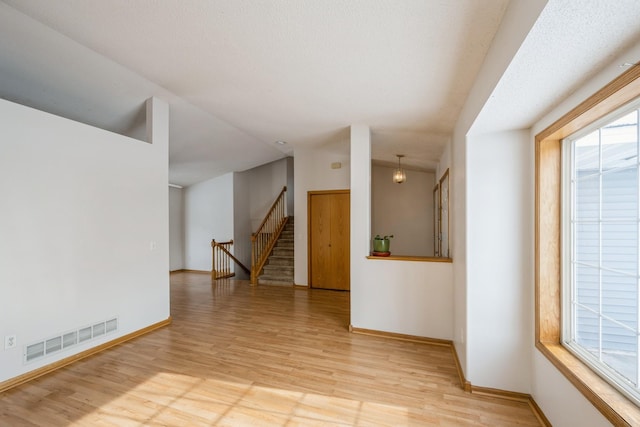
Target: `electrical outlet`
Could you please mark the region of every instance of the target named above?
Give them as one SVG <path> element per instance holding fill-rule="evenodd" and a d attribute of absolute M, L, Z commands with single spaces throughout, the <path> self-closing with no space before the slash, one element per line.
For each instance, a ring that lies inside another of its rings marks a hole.
<path fill-rule="evenodd" d="M 5 342 L 4 340 L 5 345 L 5 347 L 4 345 L 5 350 L 15 348 L 17 344 L 17 342 L 16 335 L 9 335 L 5 336 Z"/>

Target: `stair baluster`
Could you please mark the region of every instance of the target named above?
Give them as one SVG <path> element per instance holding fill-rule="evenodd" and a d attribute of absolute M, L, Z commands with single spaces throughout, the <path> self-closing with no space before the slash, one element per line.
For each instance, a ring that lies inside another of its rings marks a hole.
<path fill-rule="evenodd" d="M 250 270 L 245 266 L 229 251 L 233 244 L 233 240 L 226 242 L 216 242 L 214 238 L 211 243 L 212 249 L 212 269 L 211 276 L 214 280 L 231 277 L 235 276 L 235 272 L 231 272 L 231 262 L 233 261 L 248 274 Z"/>
<path fill-rule="evenodd" d="M 250 281 L 252 285 L 257 285 L 259 275 L 263 269 L 269 255 L 273 249 L 280 234 L 286 225 L 288 218 L 285 213 L 286 209 L 286 187 L 285 185 L 273 204 L 256 232 L 252 234 L 251 279 Z"/>
<path fill-rule="evenodd" d="M 276 243 L 263 268 L 263 274 L 258 277 L 258 284 L 293 286 L 294 282 L 294 218 L 290 216 Z"/>

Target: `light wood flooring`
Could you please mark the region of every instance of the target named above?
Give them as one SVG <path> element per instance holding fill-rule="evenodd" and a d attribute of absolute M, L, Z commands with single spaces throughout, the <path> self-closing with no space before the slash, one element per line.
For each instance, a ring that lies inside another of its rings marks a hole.
<path fill-rule="evenodd" d="M 250 287 L 247 282 L 226 280 L 212 283 L 206 274 L 178 273 L 171 276 L 171 325 L 78 362 L 38 379 L 0 394 L 0 426 L 291 426 L 385 425 L 394 426 L 539 426 L 538 421 L 526 403 L 469 394 L 461 389 L 450 349 L 446 347 L 349 333 L 349 293 L 273 286 Z"/>

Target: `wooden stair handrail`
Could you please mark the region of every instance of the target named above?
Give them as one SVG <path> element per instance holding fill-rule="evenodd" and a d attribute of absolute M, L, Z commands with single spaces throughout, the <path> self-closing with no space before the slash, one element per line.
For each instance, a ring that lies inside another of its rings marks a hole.
<path fill-rule="evenodd" d="M 271 239 L 270 238 L 268 245 L 264 249 L 261 256 L 258 260 L 255 265 L 252 265 L 252 273 L 251 284 L 253 285 L 257 284 L 257 278 L 260 272 L 264 266 L 279 237 L 284 229 L 288 221 L 288 217 L 285 217 Z"/>
<path fill-rule="evenodd" d="M 284 193 L 286 192 L 287 188 L 285 185 L 274 202 L 265 216 L 265 217 L 259 226 L 256 232 L 251 234 L 253 235 L 251 236 L 256 235 L 261 232 L 268 220 L 270 216 L 276 208 L 283 197 Z"/>
<path fill-rule="evenodd" d="M 250 273 L 250 270 L 232 254 L 231 254 L 227 248 L 233 245 L 233 240 L 226 242 L 217 242 L 213 238 L 211 243 L 212 251 L 212 266 L 211 277 L 215 280 L 223 278 L 227 278 L 235 276 L 235 273 L 231 272 L 230 264 L 230 260 L 232 260 L 242 268 L 246 273 Z M 218 251 L 218 256 L 215 255 Z"/>
<path fill-rule="evenodd" d="M 223 246 L 220 246 L 220 249 L 228 255 L 245 273 L 250 274 L 250 269 L 247 267 Z M 214 240 L 212 240 L 212 246 L 215 242 L 215 244 L 223 245 L 221 244 L 229 243 L 233 244 L 233 239 L 229 242 L 221 242 L 219 243 Z"/>
<path fill-rule="evenodd" d="M 258 276 L 262 270 L 267 260 L 288 220 L 288 216 L 285 215 L 285 195 L 287 188 L 285 185 L 265 216 L 257 231 L 251 235 L 252 246 L 251 263 L 251 277 L 250 281 L 252 285 L 256 285 Z"/>

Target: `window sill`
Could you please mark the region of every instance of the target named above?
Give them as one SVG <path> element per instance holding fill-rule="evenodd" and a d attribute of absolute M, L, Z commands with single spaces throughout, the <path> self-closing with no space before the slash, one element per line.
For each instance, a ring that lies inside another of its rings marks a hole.
<path fill-rule="evenodd" d="M 536 346 L 543 354 L 603 415 L 616 426 L 640 425 L 640 408 L 628 399 L 612 386 L 601 378 L 560 344 L 536 342 Z"/>
<path fill-rule="evenodd" d="M 452 259 L 443 257 L 434 257 L 412 256 L 393 256 L 395 255 L 387 256 L 370 256 L 365 257 L 368 259 L 384 260 L 407 261 L 430 262 L 437 262 L 452 263 Z"/>

